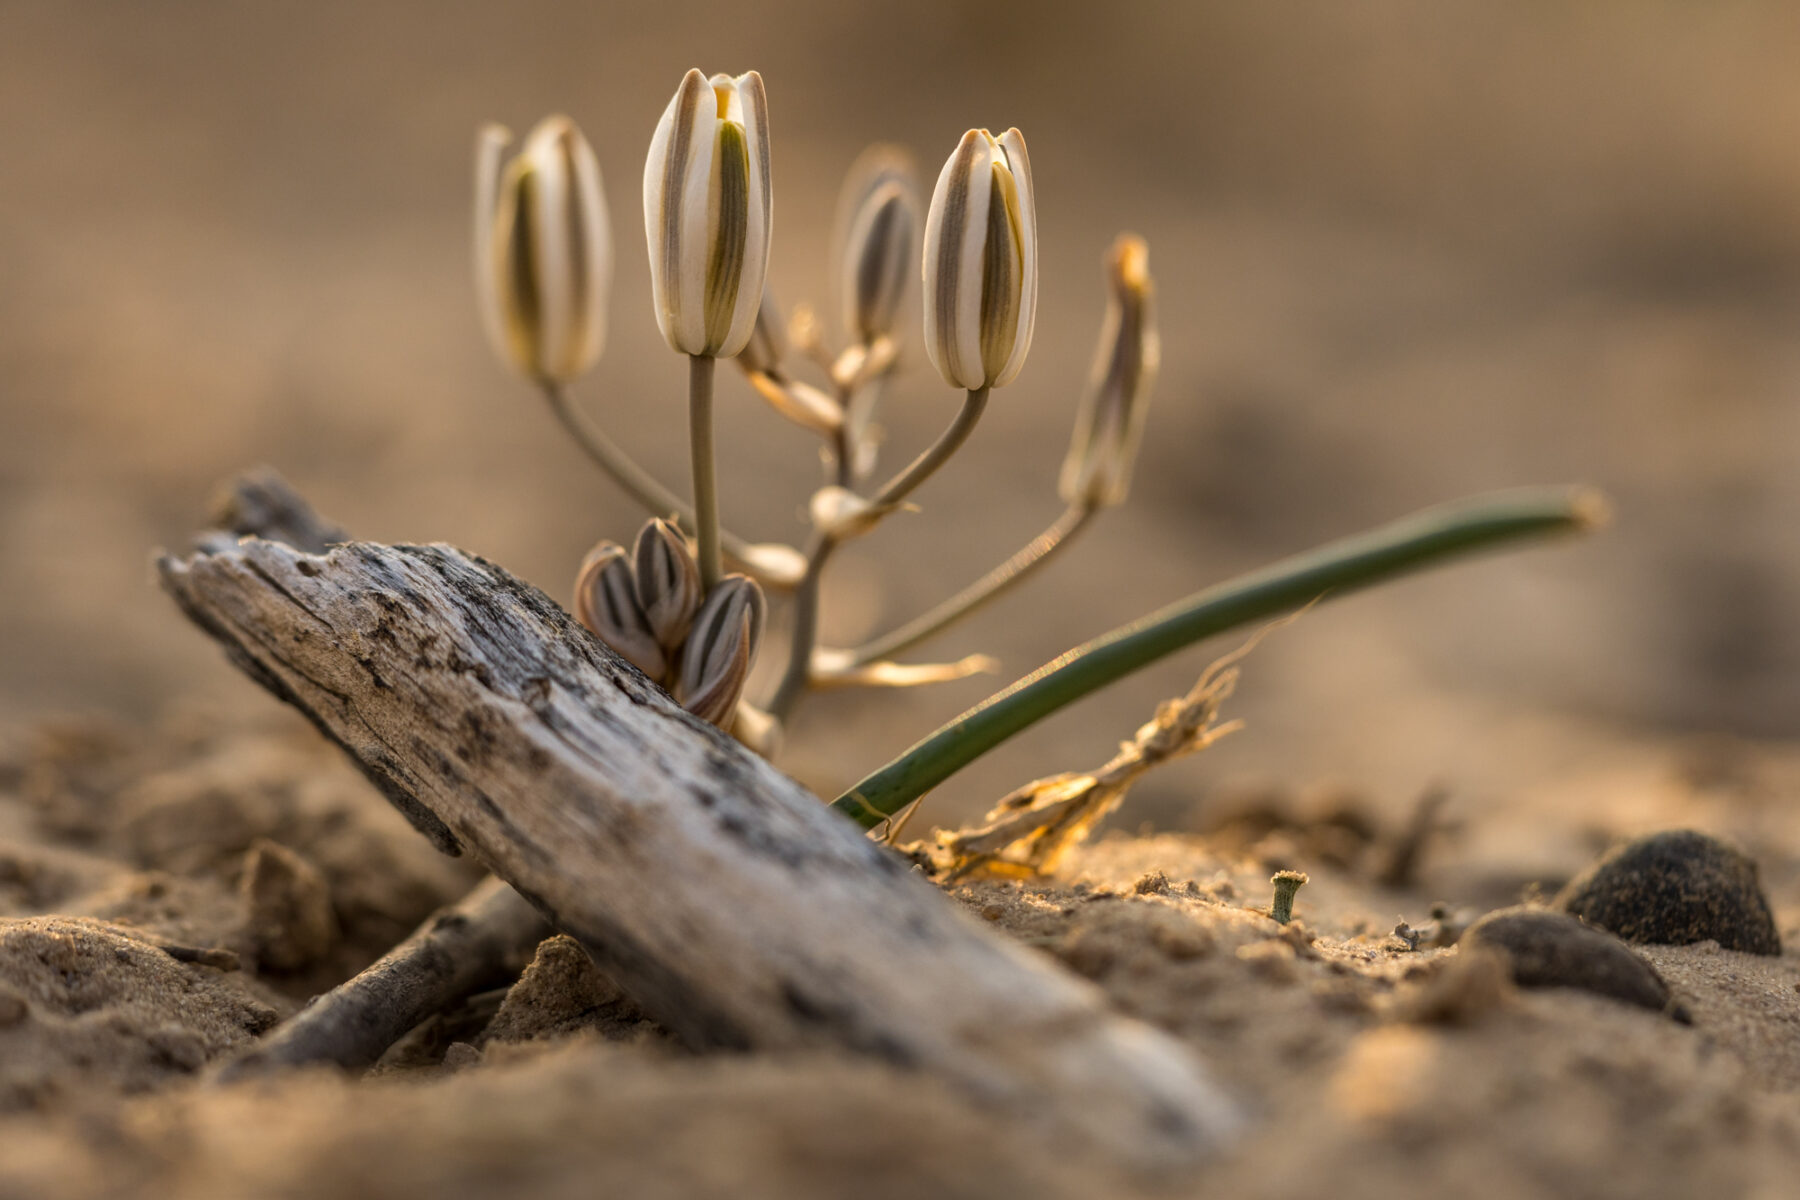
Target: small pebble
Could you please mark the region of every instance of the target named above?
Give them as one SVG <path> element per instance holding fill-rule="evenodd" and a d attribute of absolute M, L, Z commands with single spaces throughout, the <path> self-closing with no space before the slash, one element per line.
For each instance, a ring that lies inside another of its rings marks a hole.
<path fill-rule="evenodd" d="M 1782 946 L 1772 912 L 1760 886 L 1755 861 L 1726 843 L 1696 831 L 1676 830 L 1647 836 L 1612 849 L 1564 888 L 1553 901 L 1553 906 L 1633 942 L 1682 945 L 1715 939 L 1723 948 L 1765 955 L 1780 955 Z"/>
<path fill-rule="evenodd" d="M 1690 1024 L 1690 1018 L 1653 967 L 1612 934 L 1593 927 L 1568 914 L 1541 908 L 1523 906 L 1494 911 L 1470 926 L 1461 939 L 1458 953 L 1476 953 L 1489 948 L 1503 952 L 1510 961 L 1512 982 L 1525 988 L 1565 987 L 1576 988 L 1668 1014 L 1678 1021 Z"/>

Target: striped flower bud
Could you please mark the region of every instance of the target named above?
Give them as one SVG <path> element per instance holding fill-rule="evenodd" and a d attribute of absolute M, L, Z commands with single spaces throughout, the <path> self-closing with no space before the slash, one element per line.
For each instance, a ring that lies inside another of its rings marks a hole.
<path fill-rule="evenodd" d="M 644 171 L 644 204 L 653 293 L 658 324 L 670 346 L 681 353 L 730 358 L 741 351 L 750 337 L 764 292 L 772 217 L 766 101 L 761 78 L 754 70 L 734 79 L 721 74 L 709 79 L 690 69 L 657 126 Z"/>
<path fill-rule="evenodd" d="M 1073 439 L 1059 479 L 1059 492 L 1065 503 L 1096 508 L 1124 502 L 1143 432 L 1149 399 L 1160 362 L 1160 343 L 1154 317 L 1154 286 L 1147 267 L 1147 244 L 1133 234 L 1120 234 L 1107 255 L 1108 303 L 1096 356 L 1076 422 Z"/>
<path fill-rule="evenodd" d="M 923 259 L 924 339 L 928 356 L 951 387 L 969 389 L 1004 386 L 1016 378 L 1030 344 L 1035 318 L 1038 264 L 1036 223 L 1031 175 L 1024 139 L 1015 127 L 997 139 L 986 130 L 969 130 L 946 164 L 936 184 L 925 226 Z"/>
<path fill-rule="evenodd" d="M 701 600 L 701 581 L 698 566 L 685 538 L 671 522 L 652 517 L 642 528 L 635 542 L 633 555 L 636 599 L 648 627 L 665 652 L 672 658 L 686 637 Z"/>
<path fill-rule="evenodd" d="M 769 291 L 765 288 L 750 337 L 736 359 L 744 371 L 769 373 L 777 371 L 787 351 L 785 330 L 779 307 Z"/>
<path fill-rule="evenodd" d="M 760 587 L 746 575 L 727 575 L 709 593 L 692 625 L 681 661 L 676 696 L 684 708 L 704 720 L 725 728 L 729 725 L 753 663 L 763 624 L 764 600 Z"/>
<path fill-rule="evenodd" d="M 852 343 L 867 344 L 894 331 L 919 242 L 919 205 L 916 172 L 911 155 L 897 147 L 877 144 L 864 151 L 850 169 L 839 203 L 835 261 L 844 328 Z"/>
<path fill-rule="evenodd" d="M 533 380 L 567 382 L 589 369 L 603 351 L 612 264 L 611 232 L 598 163 L 590 146 L 570 119 L 555 115 L 537 124 L 513 159 L 504 158 L 512 136 L 498 125 L 483 126 L 477 136 L 474 241 L 475 274 L 483 317 L 491 342 L 504 361 Z"/>
<path fill-rule="evenodd" d="M 638 601 L 630 559 L 624 548 L 609 541 L 602 541 L 584 558 L 575 586 L 575 614 L 578 620 L 612 649 L 658 683 L 665 677 L 668 661 Z"/>

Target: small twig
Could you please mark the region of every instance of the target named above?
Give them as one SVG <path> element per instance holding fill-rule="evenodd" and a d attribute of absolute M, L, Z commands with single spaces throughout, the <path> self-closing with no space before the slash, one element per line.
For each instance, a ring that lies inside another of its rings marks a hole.
<path fill-rule="evenodd" d="M 422 1021 L 500 979 L 522 949 L 549 935 L 549 925 L 515 890 L 497 878 L 488 877 L 457 905 L 439 912 L 372 966 L 320 997 L 249 1050 L 226 1063 L 215 1076 L 219 1083 L 233 1082 L 307 1064 L 332 1063 L 350 1070 L 371 1066 L 392 1044 Z"/>

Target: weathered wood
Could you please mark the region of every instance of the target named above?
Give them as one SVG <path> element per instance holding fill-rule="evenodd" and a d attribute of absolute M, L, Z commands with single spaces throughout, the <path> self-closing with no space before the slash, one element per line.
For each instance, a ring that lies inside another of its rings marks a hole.
<path fill-rule="evenodd" d="M 165 588 L 243 669 L 317 723 L 443 849 L 471 852 L 585 946 L 597 963 L 651 1015 L 695 1047 L 846 1046 L 905 1066 L 939 1072 L 1059 1134 L 1082 1133 L 1137 1161 L 1187 1160 L 1217 1145 L 1237 1122 L 1236 1111 L 1185 1047 L 1150 1027 L 1111 1013 L 1098 989 L 987 929 L 796 783 L 681 708 L 537 591 L 495 566 L 446 546 L 342 545 L 321 556 L 254 539 L 158 564 Z"/>
<path fill-rule="evenodd" d="M 319 998 L 215 1073 L 217 1081 L 228 1082 L 313 1063 L 333 1063 L 353 1070 L 369 1066 L 417 1024 L 500 977 L 501 972 L 550 932 L 542 917 L 508 885 L 490 875 L 457 904 L 439 912 L 376 963 Z M 317 554 L 350 538 L 341 527 L 323 517 L 272 468 L 262 467 L 237 475 L 219 488 L 210 507 L 209 530 L 196 539 L 198 545 L 215 550 L 230 548 L 239 537 L 256 536 Z"/>

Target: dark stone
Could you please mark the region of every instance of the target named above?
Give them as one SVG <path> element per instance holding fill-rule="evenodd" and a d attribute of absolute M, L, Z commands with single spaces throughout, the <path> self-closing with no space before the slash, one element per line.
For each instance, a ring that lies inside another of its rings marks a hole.
<path fill-rule="evenodd" d="M 1459 953 L 1491 948 L 1501 951 L 1509 961 L 1513 983 L 1526 988 L 1559 987 L 1576 988 L 1668 1014 L 1686 1024 L 1690 1019 L 1656 970 L 1616 937 L 1567 914 L 1547 909 L 1521 906 L 1492 912 L 1469 927 L 1459 942 Z"/>
<path fill-rule="evenodd" d="M 1638 943 L 1683 945 L 1712 939 L 1724 948 L 1765 955 L 1780 955 L 1782 943 L 1769 904 L 1760 887 L 1756 863 L 1743 853 L 1717 839 L 1694 831 L 1676 830 L 1647 836 L 1612 849 L 1564 888 L 1551 906 Z"/>

